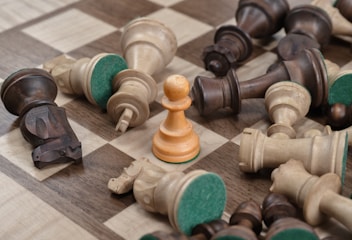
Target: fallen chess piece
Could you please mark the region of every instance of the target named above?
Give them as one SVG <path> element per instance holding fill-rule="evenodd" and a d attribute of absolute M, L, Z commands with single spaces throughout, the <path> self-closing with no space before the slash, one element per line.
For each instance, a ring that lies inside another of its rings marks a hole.
<path fill-rule="evenodd" d="M 288 60 L 292 59 L 303 50 L 306 49 L 313 48 L 322 49 L 327 46 L 330 40 L 331 35 L 332 31 L 332 23 L 330 18 L 326 12 L 320 8 L 312 5 L 307 4 L 297 6 L 291 9 L 287 15 L 284 26 L 285 27 L 286 35 L 279 42 L 277 48 L 277 52 L 280 58 L 284 60 Z"/>
<path fill-rule="evenodd" d="M 191 236 L 187 236 L 183 234 L 178 232 L 174 232 L 168 233 L 162 231 L 158 231 L 148 234 L 144 235 L 140 240 L 201 240 L 212 239 L 212 236 L 219 231 L 228 227 L 228 225 L 224 220 L 220 219 L 217 219 L 210 222 L 206 223 L 199 224 L 193 228 Z"/>
<path fill-rule="evenodd" d="M 311 98 L 310 94 L 307 89 L 295 82 L 283 81 L 274 84 L 267 89 L 265 96 L 265 106 L 270 118 L 273 123 L 267 130 L 268 137 L 285 139 L 292 138 L 296 138 L 296 133 L 292 126 L 296 122 L 304 117 L 308 113 L 310 106 L 311 102 Z"/>
<path fill-rule="evenodd" d="M 287 163 L 283 164 L 278 168 L 273 171 L 271 176 L 273 183 L 270 189 L 271 192 L 279 193 L 285 195 L 291 200 L 295 201 L 299 207 L 303 208 L 303 215 L 306 222 L 313 226 L 319 225 L 329 217 L 331 217 L 335 219 L 352 231 L 352 220 L 350 216 L 352 215 L 352 200 L 340 195 L 342 184 L 339 176 L 333 173 L 327 173 L 319 177 L 308 173 L 304 167 L 302 162 L 291 159 Z"/>
<path fill-rule="evenodd" d="M 289 9 L 289 6 L 286 0 L 263 0 L 259 1 L 245 0 L 240 0 L 238 6 L 236 13 L 237 26 L 231 25 L 226 25 L 219 28 L 216 32 L 214 38 L 214 44 L 203 49 L 202 58 L 206 69 L 212 72 L 217 76 L 225 76 L 229 69 L 235 67 L 235 65 L 248 59 L 252 52 L 252 42 L 251 38 L 263 38 L 268 37 L 280 30 L 285 17 Z"/>
<path fill-rule="evenodd" d="M 20 129 L 24 139 L 30 143 L 34 148 L 32 152 L 32 157 L 34 164 L 37 168 L 42 168 L 48 165 L 59 163 L 73 162 L 79 164 L 82 160 L 82 155 L 81 144 L 70 126 L 64 109 L 56 105 L 54 101 L 57 94 L 57 87 L 52 76 L 44 70 L 32 68 L 34 69 L 22 69 L 10 75 L 3 83 L 1 89 L 1 98 L 6 109 L 13 114 L 19 116 L 20 122 Z"/>
<path fill-rule="evenodd" d="M 352 2 L 349 0 L 339 0 L 335 1 L 335 6 L 343 16 L 351 22 L 352 22 Z"/>
<path fill-rule="evenodd" d="M 191 100 L 189 96 L 190 85 L 188 80 L 184 77 L 180 75 L 171 75 L 164 81 L 164 93 L 165 95 L 162 99 L 162 106 L 168 110 L 167 118 L 163 121 L 162 121 L 158 130 L 153 136 L 152 145 L 152 150 L 154 155 L 161 160 L 173 163 L 182 163 L 190 161 L 196 158 L 200 151 L 200 144 L 199 137 L 193 129 L 192 123 L 185 117 L 184 111 L 189 108 L 191 104 Z"/>
<path fill-rule="evenodd" d="M 314 0 L 310 3 L 313 5 L 319 7 L 325 11 L 327 13 L 331 20 L 332 24 L 332 34 L 338 36 L 340 35 L 345 36 L 352 36 L 352 23 L 343 16 L 339 10 L 332 5 L 331 0 Z"/>
<path fill-rule="evenodd" d="M 249 201 L 242 202 L 235 210 L 231 216 L 230 220 L 229 227 L 226 228 L 218 232 L 211 238 L 212 240 L 233 239 L 257 240 L 258 238 L 257 236 L 261 233 L 262 229 L 262 216 L 261 209 L 258 203 L 253 200 L 247 200 Z"/>
<path fill-rule="evenodd" d="M 144 123 L 148 118 L 150 113 L 149 104 L 154 101 L 157 95 L 157 86 L 155 81 L 151 75 L 161 70 L 172 61 L 177 49 L 177 40 L 172 30 L 162 23 L 152 19 L 144 18 L 139 18 L 132 21 L 125 26 L 121 38 L 121 47 L 129 69 L 120 72 L 116 75 L 113 81 L 113 89 L 114 93 L 109 100 L 107 104 L 107 112 L 116 124 L 116 130 L 122 133 L 126 131 L 128 127 L 135 127 Z"/>
<path fill-rule="evenodd" d="M 348 146 L 347 141 L 347 133 L 341 131 L 333 132 L 329 135 L 315 136 L 312 138 L 288 139 L 277 139 L 265 136 L 260 130 L 248 128 L 243 130 L 240 146 L 239 155 L 239 167 L 241 171 L 248 172 L 256 172 L 260 169 L 265 168 L 275 168 L 291 159 L 291 158 L 298 159 L 302 162 L 308 171 L 315 175 L 322 175 L 331 172 L 336 173 L 343 180 L 345 173 Z"/>
<path fill-rule="evenodd" d="M 106 109 L 108 100 L 113 93 L 112 85 L 112 81 L 116 74 L 128 67 L 124 59 L 119 55 L 111 53 L 102 53 L 90 58 L 82 58 L 77 60 L 70 58 L 66 55 L 62 55 L 44 63 L 43 68 L 49 72 L 54 78 L 60 90 L 65 94 L 84 95 L 89 102 L 103 109 Z"/>
<path fill-rule="evenodd" d="M 194 104 L 201 115 L 209 115 L 219 109 L 226 108 L 230 108 L 234 114 L 238 114 L 241 109 L 241 100 L 252 98 L 263 98 L 267 89 L 273 84 L 282 81 L 291 81 L 296 82 L 307 88 L 311 95 L 311 108 L 318 108 L 326 105 L 328 96 L 328 76 L 324 59 L 320 51 L 316 49 L 305 49 L 292 60 L 282 61 L 277 64 L 272 65 L 264 75 L 245 81 L 240 81 L 237 76 L 235 70 L 231 69 L 225 78 L 219 79 L 197 76 L 192 87 L 191 96 Z"/>
<path fill-rule="evenodd" d="M 153 164 L 147 159 L 142 159 L 132 162 L 130 167 L 124 169 L 124 171 L 119 177 L 110 179 L 108 183 L 108 187 L 113 193 L 121 194 L 133 189 L 133 193 L 137 202 L 147 211 L 163 214 L 168 216 L 171 226 L 176 230 L 188 236 L 192 234 L 192 230 L 196 225 L 218 219 L 222 216 L 226 202 L 226 188 L 221 177 L 214 173 L 207 172 L 203 170 L 194 170 L 185 174 L 179 171 L 169 172 Z"/>
<path fill-rule="evenodd" d="M 276 193 L 269 193 L 265 198 L 262 205 L 263 210 L 263 219 L 265 224 L 268 228 L 265 235 L 265 240 L 286 239 L 298 239 L 315 240 L 319 240 L 319 238 L 312 227 L 306 223 L 298 219 L 297 214 L 296 208 L 292 205 L 284 195 Z"/>

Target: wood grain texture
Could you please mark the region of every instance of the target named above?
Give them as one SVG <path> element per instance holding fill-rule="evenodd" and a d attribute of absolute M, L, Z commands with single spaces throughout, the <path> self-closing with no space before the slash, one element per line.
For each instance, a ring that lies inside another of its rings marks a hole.
<path fill-rule="evenodd" d="M 194 78 L 199 75 L 212 77 L 211 73 L 205 71 L 201 58 L 202 49 L 213 42 L 214 33 L 219 26 L 227 24 L 236 24 L 234 16 L 239 0 L 223 0 L 219 1 L 205 0 L 152 0 L 122 1 L 106 0 L 98 1 L 86 0 L 35 1 L 31 2 L 19 0 L 12 3 L 0 2 L 0 13 L 18 11 L 31 13 L 7 18 L 1 15 L 0 20 L 0 83 L 16 70 L 31 67 L 41 67 L 42 63 L 62 54 L 67 54 L 73 58 L 92 57 L 102 52 L 122 54 L 120 40 L 123 26 L 136 17 L 146 16 L 165 23 L 174 31 L 179 42 L 175 58 L 160 72 L 153 76 L 158 86 L 158 96 L 150 106 L 150 116 L 146 123 L 123 134 L 115 132 L 115 125 L 106 112 L 92 105 L 83 97 L 76 97 L 59 92 L 55 102 L 65 109 L 70 123 L 78 138 L 82 141 L 83 163 L 79 165 L 65 164 L 39 170 L 34 167 L 31 158 L 31 145 L 22 138 L 17 117 L 9 113 L 1 101 L 0 106 L 0 187 L 2 191 L 0 195 L 0 239 L 29 239 L 39 237 L 55 239 L 138 239 L 144 234 L 159 230 L 171 232 L 171 228 L 166 217 L 144 211 L 136 202 L 132 192 L 121 195 L 111 194 L 107 187 L 108 180 L 119 175 L 132 161 L 141 157 L 148 157 L 154 163 L 168 170 L 181 170 L 187 172 L 201 168 L 219 174 L 225 182 L 227 191 L 227 202 L 223 218 L 226 222 L 235 208 L 243 201 L 251 199 L 261 202 L 267 194 L 272 183 L 270 177 L 272 169 L 263 169 L 256 173 L 242 173 L 239 168 L 239 145 L 243 129 L 249 127 L 260 129 L 265 133 L 271 123 L 262 98 L 243 100 L 241 112 L 236 116 L 228 109 L 223 109 L 208 117 L 201 117 L 193 105 L 185 111 L 186 117 L 192 122 L 194 130 L 200 136 L 201 154 L 196 160 L 185 164 L 168 164 L 157 159 L 151 152 L 152 137 L 168 113 L 162 108 L 163 82 L 170 74 L 182 74 L 193 84 Z M 263 41 L 254 40 L 254 51 L 251 57 L 236 70 L 239 80 L 244 81 L 264 74 L 270 65 L 277 62 L 276 45 L 285 34 L 283 30 Z M 352 54 L 350 43 L 334 37 L 322 51 L 324 57 L 336 63 L 343 69 L 352 69 Z M 327 118 L 321 111 L 313 111 L 293 126 L 300 138 L 307 129 L 314 128 L 322 130 Z M 317 229 L 320 236 L 334 235 L 343 239 L 352 238 L 351 234 L 338 224 L 330 222 Z M 352 152 L 350 148 L 347 155 L 347 168 L 342 196 L 349 197 L 352 192 Z M 77 17 L 82 17 L 82 33 L 68 30 L 77 28 L 72 13 L 78 13 Z M 51 26 L 38 30 L 38 26 L 45 26 L 53 20 L 60 19 L 56 24 L 66 29 L 59 30 Z M 311 1 L 307 0 L 295 1 L 288 0 L 291 7 Z M 49 41 L 52 34 L 58 41 Z M 7 12 L 8 7 L 17 8 Z M 84 35 L 87 41 L 81 40 Z M 95 26 L 103 26 L 99 30 Z"/>

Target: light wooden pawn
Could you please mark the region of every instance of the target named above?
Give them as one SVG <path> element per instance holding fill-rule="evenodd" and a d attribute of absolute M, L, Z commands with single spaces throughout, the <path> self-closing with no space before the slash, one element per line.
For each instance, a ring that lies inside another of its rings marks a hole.
<path fill-rule="evenodd" d="M 311 97 L 309 91 L 305 88 L 297 83 L 289 81 L 277 82 L 279 83 L 274 84 L 267 89 L 265 96 L 265 105 L 270 118 L 274 123 L 268 128 L 267 133 L 269 137 L 285 139 L 292 138 L 296 138 L 296 133 L 292 126 L 296 122 L 304 117 L 308 112 L 310 107 L 311 101 Z"/>
<path fill-rule="evenodd" d="M 308 173 L 301 161 L 291 159 L 289 161 L 273 171 L 271 176 L 273 183 L 270 189 L 270 191 L 285 195 L 290 199 L 296 202 L 298 206 L 303 208 L 303 214 L 306 221 L 311 225 L 315 226 L 323 222 L 328 217 L 333 217 L 347 227 L 352 232 L 352 200 L 340 195 L 341 189 L 341 184 L 340 177 L 333 173 L 329 173 L 325 174 L 320 177 Z"/>
<path fill-rule="evenodd" d="M 160 127 L 153 137 L 152 150 L 156 157 L 164 161 L 174 163 L 180 163 L 189 161 L 195 158 L 198 154 L 200 150 L 200 143 L 198 135 L 194 131 L 191 122 L 186 117 L 184 111 L 190 107 L 192 101 L 190 97 L 188 96 L 190 88 L 190 83 L 184 76 L 178 75 L 171 75 L 164 81 L 164 93 L 165 95 L 162 99 L 162 106 L 168 110 L 167 118 L 160 124 Z"/>
<path fill-rule="evenodd" d="M 242 134 L 240 146 L 239 157 L 240 161 L 239 166 L 240 170 L 246 172 L 256 172 L 260 169 L 265 168 L 275 168 L 292 158 L 301 160 L 308 171 L 315 175 L 321 175 L 330 172 L 336 173 L 338 175 L 343 178 L 345 171 L 347 152 L 347 136 L 346 132 L 333 132 L 329 135 L 315 136 L 311 138 L 289 139 L 277 139 L 268 137 L 259 130 L 249 128 L 245 128 Z"/>
<path fill-rule="evenodd" d="M 186 174 L 179 171 L 174 171 L 168 172 L 160 167 L 153 164 L 146 158 L 142 158 L 131 163 L 129 167 L 124 169 L 123 173 L 119 177 L 110 179 L 108 183 L 108 187 L 113 193 L 121 194 L 133 189 L 133 193 L 138 204 L 147 211 L 163 214 L 168 216 L 171 226 L 175 229 L 185 234 L 190 235 L 194 227 L 199 224 L 212 221 L 221 217 L 226 203 L 226 188 L 222 179 L 217 174 L 208 172 L 204 170 L 195 170 L 191 171 Z"/>
<path fill-rule="evenodd" d="M 66 94 L 83 95 L 86 97 L 89 102 L 102 108 L 105 109 L 108 100 L 112 94 L 112 81 L 116 74 L 128 67 L 124 59 L 119 55 L 111 53 L 101 53 L 91 58 L 81 58 L 76 60 L 66 55 L 61 55 L 43 64 L 43 68 L 51 74 L 54 78 L 56 83 L 61 91 Z"/>
<path fill-rule="evenodd" d="M 331 20 L 332 24 L 332 33 L 333 35 L 352 36 L 352 23 L 347 20 L 339 11 L 337 8 L 333 7 L 332 2 L 331 0 L 312 0 L 311 4 L 321 8 L 322 9 L 328 14 Z"/>
<path fill-rule="evenodd" d="M 176 52 L 177 48 L 177 42 L 175 34 L 164 24 L 155 20 L 144 17 L 134 20 L 125 26 L 121 38 L 121 47 L 129 69 L 121 72 L 114 78 L 113 85 L 114 95 L 108 100 L 107 110 L 112 119 L 117 123 L 116 130 L 124 133 L 128 127 L 135 127 L 140 125 L 148 119 L 150 113 L 149 104 L 154 101 L 157 95 L 157 86 L 155 81 L 151 75 L 162 70 L 166 65 L 170 63 Z"/>

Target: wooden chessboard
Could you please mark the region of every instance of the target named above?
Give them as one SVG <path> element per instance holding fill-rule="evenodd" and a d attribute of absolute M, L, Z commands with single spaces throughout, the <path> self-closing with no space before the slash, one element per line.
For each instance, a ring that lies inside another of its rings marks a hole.
<path fill-rule="evenodd" d="M 193 106 L 185 114 L 192 122 L 201 142 L 201 152 L 197 159 L 186 164 L 167 164 L 156 159 L 151 152 L 151 139 L 166 114 L 160 103 L 163 81 L 169 74 L 182 74 L 192 83 L 196 75 L 210 75 L 204 69 L 200 56 L 204 47 L 211 44 L 217 27 L 226 24 L 236 24 L 234 17 L 238 0 L 121 0 L 117 1 L 111 0 L 37 0 L 31 1 L 17 0 L 13 1 L 0 1 L 0 83 L 13 72 L 22 68 L 35 67 L 63 53 L 75 58 L 90 57 L 102 52 L 121 53 L 119 40 L 123 26 L 136 17 L 145 16 L 162 21 L 175 32 L 178 42 L 177 55 L 168 66 L 155 76 L 159 89 L 158 99 L 150 105 L 151 115 L 148 121 L 141 126 L 129 130 L 122 135 L 115 132 L 113 123 L 107 113 L 93 106 L 83 97 L 70 96 L 59 93 L 55 102 L 66 109 L 70 124 L 82 143 L 83 153 L 83 164 L 60 164 L 39 170 L 34 167 L 31 157 L 32 146 L 22 138 L 18 125 L 17 117 L 6 111 L 1 101 L 0 110 L 0 239 L 137 239 L 144 234 L 158 230 L 171 231 L 167 217 L 146 212 L 136 202 L 131 192 L 120 196 L 110 193 L 107 187 L 108 180 L 119 175 L 135 159 L 145 157 L 168 170 L 177 169 L 185 172 L 196 169 L 203 169 L 217 173 L 224 179 L 227 187 L 227 203 L 224 215 L 225 220 L 240 202 L 250 199 L 262 202 L 271 185 L 270 170 L 261 171 L 255 174 L 243 174 L 238 167 L 239 142 L 242 130 L 247 127 L 267 129 L 269 122 L 262 98 L 243 101 L 242 112 L 236 116 L 225 109 L 207 118 L 201 117 Z M 264 74 L 269 66 L 277 60 L 275 49 L 278 40 L 286 33 L 282 30 L 267 41 L 256 41 L 252 57 L 236 71 L 240 79 L 245 80 Z M 334 38 L 323 51 L 324 56 L 344 68 L 352 68 L 352 53 L 350 43 Z M 323 128 L 325 117 L 315 114 L 294 125 L 299 134 L 312 127 Z M 343 227 L 330 223 L 317 229 L 321 237 L 329 233 L 336 234 L 343 239 L 351 239 L 351 235 Z M 349 197 L 352 192 L 352 152 L 349 151 L 343 196 Z M 311 2 L 307 0 L 299 1 L 289 0 L 291 6 Z"/>

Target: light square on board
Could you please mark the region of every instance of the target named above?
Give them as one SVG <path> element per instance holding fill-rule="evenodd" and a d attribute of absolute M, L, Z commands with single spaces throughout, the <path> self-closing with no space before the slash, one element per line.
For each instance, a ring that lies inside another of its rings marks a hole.
<path fill-rule="evenodd" d="M 182 171 L 195 163 L 227 142 L 229 140 L 206 128 L 195 122 L 191 121 L 194 130 L 199 137 L 201 150 L 197 158 L 189 162 L 181 164 L 173 164 L 167 163 L 156 158 L 152 152 L 152 139 L 154 135 L 159 128 L 160 124 L 167 116 L 167 110 L 162 112 L 149 119 L 142 125 L 132 129 L 129 129 L 126 133 L 110 142 L 111 145 L 135 159 L 139 159 L 143 157 L 147 158 L 155 164 L 167 170 L 177 170 Z"/>
<path fill-rule="evenodd" d="M 45 239 L 50 238 L 55 236 L 55 239 L 83 239 L 92 240 L 96 238 L 87 231 L 62 214 L 45 202 L 4 174 L 0 172 L 0 218 L 7 220 L 0 223 L 0 238 L 9 240 L 14 239 Z"/>
<path fill-rule="evenodd" d="M 104 224 L 113 231 L 120 235 L 125 239 L 133 240 L 137 240 L 146 234 L 145 229 L 148 229 L 149 233 L 160 230 L 166 232 L 172 232 L 174 231 L 169 222 L 167 216 L 161 215 L 162 214 L 148 212 L 144 209 L 137 203 L 134 203 L 126 208 L 122 211 L 106 221 Z"/>
<path fill-rule="evenodd" d="M 66 53 L 118 30 L 115 27 L 83 12 L 76 9 L 71 9 L 53 17 L 23 29 L 22 31 L 34 38 L 62 52 Z"/>
<path fill-rule="evenodd" d="M 200 36 L 213 29 L 213 27 L 207 24 L 201 22 L 197 20 L 186 15 L 168 8 L 164 8 L 160 10 L 146 16 L 164 23 L 166 25 L 175 33 L 177 39 L 178 47 Z"/>
<path fill-rule="evenodd" d="M 48 13 L 78 1 L 79 0 L 35 0 L 31 1 L 25 0 L 15 0 L 17 1 L 9 0 L 1 0 L 0 17 L 0 32 L 2 32 L 13 27 L 44 15 Z"/>
<path fill-rule="evenodd" d="M 0 137 L 0 145 L 2 146 L 0 149 L 0 154 L 7 158 L 12 163 L 23 170 L 33 177 L 40 181 L 42 181 L 61 170 L 70 165 L 70 163 L 58 164 L 54 164 L 41 169 L 35 168 L 31 155 L 33 148 L 30 143 L 25 140 L 22 135 L 19 128 L 17 128 L 12 131 Z M 72 128 L 82 145 L 83 156 L 88 154 L 100 147 L 107 142 L 101 138 L 90 131 L 84 128 L 77 123 L 73 121 L 69 121 Z"/>

